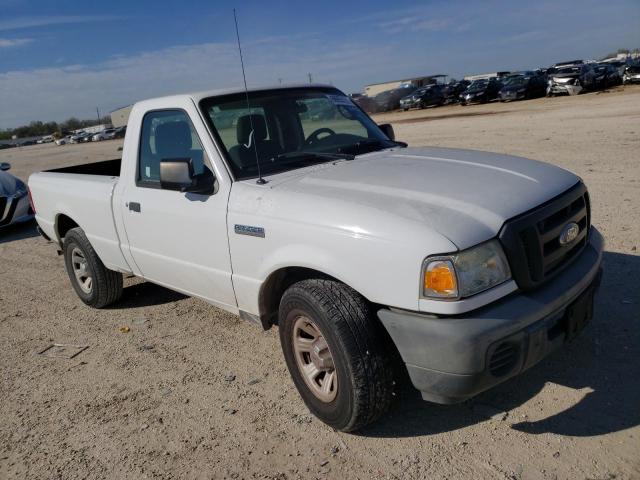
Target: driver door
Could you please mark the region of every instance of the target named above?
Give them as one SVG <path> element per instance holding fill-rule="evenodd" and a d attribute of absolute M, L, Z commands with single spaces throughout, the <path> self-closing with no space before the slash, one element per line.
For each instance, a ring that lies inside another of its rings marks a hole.
<path fill-rule="evenodd" d="M 120 198 L 122 215 L 126 236 L 122 241 L 127 247 L 140 276 L 152 282 L 195 296 L 203 298 L 228 310 L 237 308 L 231 281 L 231 267 L 228 246 L 226 219 L 229 184 L 220 182 L 218 190 L 210 195 L 190 193 L 163 189 L 160 183 L 160 161 L 166 159 L 191 158 L 196 173 L 201 173 L 206 169 L 216 172 L 186 111 L 181 109 L 167 109 L 147 112 L 141 122 L 139 146 L 135 171 L 128 180 Z"/>

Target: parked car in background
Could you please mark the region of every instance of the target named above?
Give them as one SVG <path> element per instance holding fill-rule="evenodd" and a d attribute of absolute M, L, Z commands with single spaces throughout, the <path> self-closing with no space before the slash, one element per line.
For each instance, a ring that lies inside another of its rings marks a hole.
<path fill-rule="evenodd" d="M 373 98 L 366 95 L 362 95 L 356 98 L 352 98 L 353 102 L 357 105 L 363 110 L 368 113 L 375 113 L 377 108 L 376 102 Z"/>
<path fill-rule="evenodd" d="M 69 144 L 70 142 L 70 136 L 68 135 L 55 140 L 56 145 L 60 145 L 58 146 Z"/>
<path fill-rule="evenodd" d="M 400 108 L 405 111 L 411 108 L 427 108 L 425 107 L 444 105 L 446 98 L 443 92 L 443 87 L 439 83 L 418 88 L 412 93 L 404 97 L 400 101 Z"/>
<path fill-rule="evenodd" d="M 114 139 L 123 138 L 125 137 L 126 131 L 126 125 L 124 126 L 122 126 L 115 129 L 113 136 Z"/>
<path fill-rule="evenodd" d="M 602 63 L 592 66 L 596 77 L 596 83 L 597 87 L 602 89 L 607 88 L 618 85 L 622 84 L 622 76 L 618 72 L 618 70 L 615 66 L 608 63 Z"/>
<path fill-rule="evenodd" d="M 87 133 L 83 131 L 81 132 L 77 132 L 74 134 L 70 136 L 69 143 L 76 144 L 74 143 L 79 143 L 82 138 L 87 134 Z"/>
<path fill-rule="evenodd" d="M 446 99 L 445 103 L 454 103 L 459 102 L 460 98 L 460 94 L 467 89 L 471 82 L 467 80 L 455 81 L 455 80 L 446 85 L 446 88 L 442 91 L 445 95 Z"/>
<path fill-rule="evenodd" d="M 590 64 L 579 63 L 579 64 L 562 66 L 553 68 L 548 71 L 548 84 L 546 93 L 548 97 L 560 94 L 576 95 L 585 91 L 597 89 L 596 77 L 595 73 Z"/>
<path fill-rule="evenodd" d="M 376 112 L 382 112 L 400 109 L 400 100 L 404 97 L 414 92 L 417 88 L 412 85 L 407 85 L 405 86 L 382 92 L 374 97 L 374 101 L 376 105 Z"/>
<path fill-rule="evenodd" d="M 54 141 L 54 139 L 52 135 L 48 135 L 46 136 L 41 137 L 43 138 L 38 139 L 36 143 L 39 144 L 41 144 L 50 143 Z"/>
<path fill-rule="evenodd" d="M 601 64 L 608 64 L 613 66 L 617 69 L 620 76 L 622 78 L 625 72 L 626 67 L 630 64 L 625 60 L 614 60 L 616 61 L 601 62 Z"/>
<path fill-rule="evenodd" d="M 634 83 L 640 83 L 640 65 L 632 65 L 625 67 L 625 73 L 624 71 L 623 81 L 625 84 Z"/>
<path fill-rule="evenodd" d="M 110 129 L 106 129 L 93 135 L 92 137 L 92 141 L 100 141 L 105 140 L 112 139 L 115 131 L 115 129 L 111 128 Z"/>
<path fill-rule="evenodd" d="M 28 190 L 26 184 L 16 177 L 7 172 L 11 167 L 10 163 L 2 162 L 0 165 L 0 227 L 4 227 L 13 224 L 27 221 L 32 219 L 34 215 L 29 203 L 28 194 Z"/>
<path fill-rule="evenodd" d="M 509 101 L 535 98 L 545 96 L 546 92 L 547 84 L 544 76 L 531 71 L 511 75 L 505 78 L 501 89 L 499 95 L 501 101 Z"/>
<path fill-rule="evenodd" d="M 459 95 L 460 104 L 464 106 L 473 103 L 486 103 L 497 98 L 501 88 L 502 88 L 502 83 L 493 77 L 489 79 L 481 79 L 471 82 L 467 89 Z"/>

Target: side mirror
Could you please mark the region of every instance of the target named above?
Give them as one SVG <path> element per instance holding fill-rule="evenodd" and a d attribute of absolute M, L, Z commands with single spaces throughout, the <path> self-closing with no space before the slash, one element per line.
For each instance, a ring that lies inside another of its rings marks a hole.
<path fill-rule="evenodd" d="M 378 126 L 382 131 L 390 140 L 395 141 L 395 135 L 394 130 L 391 124 L 380 124 L 382 125 L 378 125 Z"/>
<path fill-rule="evenodd" d="M 185 193 L 193 193 L 209 195 L 215 193 L 216 189 L 216 181 L 212 172 L 206 166 L 203 174 L 194 174 L 193 161 L 189 158 L 184 158 L 180 159 L 162 159 L 160 165 L 160 184 L 162 189 L 179 191 Z"/>
<path fill-rule="evenodd" d="M 11 164 L 7 162 L 1 162 L 0 165 L 0 171 L 6 171 L 10 169 L 11 168 Z"/>

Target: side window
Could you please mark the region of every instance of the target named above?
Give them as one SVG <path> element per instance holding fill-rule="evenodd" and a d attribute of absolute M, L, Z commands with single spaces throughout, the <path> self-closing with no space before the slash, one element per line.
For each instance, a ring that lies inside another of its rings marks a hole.
<path fill-rule="evenodd" d="M 197 175 L 204 172 L 205 154 L 201 143 L 186 113 L 180 110 L 164 110 L 147 113 L 143 119 L 140 143 L 137 184 L 141 186 L 146 186 L 158 188 L 160 184 L 160 161 L 165 159 L 191 158 L 194 166 L 194 170 Z"/>

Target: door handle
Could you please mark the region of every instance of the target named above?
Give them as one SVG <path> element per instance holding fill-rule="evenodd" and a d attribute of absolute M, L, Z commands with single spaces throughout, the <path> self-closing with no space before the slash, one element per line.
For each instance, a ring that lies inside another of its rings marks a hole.
<path fill-rule="evenodd" d="M 130 211 L 140 213 L 141 211 L 141 207 L 140 203 L 136 202 L 129 202 L 128 201 L 127 206 Z"/>

